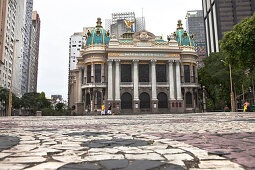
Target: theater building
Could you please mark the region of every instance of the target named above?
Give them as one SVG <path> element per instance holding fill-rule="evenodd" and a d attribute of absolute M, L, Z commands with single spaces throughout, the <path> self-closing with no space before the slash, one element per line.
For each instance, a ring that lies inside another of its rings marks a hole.
<path fill-rule="evenodd" d="M 154 34 L 147 31 L 136 32 L 136 33 L 129 31 L 118 38 L 114 35 L 110 35 L 109 31 L 104 30 L 100 18 L 98 18 L 97 25 L 94 30 L 88 32 L 86 44 L 82 50 L 78 61 L 77 68 L 71 72 L 69 83 L 71 91 L 69 95 L 71 107 L 75 108 L 74 112 L 80 115 L 86 113 L 89 106 L 92 112 L 97 112 L 101 111 L 101 107 L 104 103 L 106 110 L 109 104 L 111 104 L 114 112 L 119 114 L 126 113 L 140 113 L 144 112 L 151 113 L 172 113 L 195 112 L 199 112 L 198 94 L 199 84 L 198 84 L 197 61 L 198 57 L 194 47 L 193 36 L 183 30 L 181 21 L 178 21 L 177 30 L 172 35 L 167 37 L 168 41 L 156 38 Z"/>

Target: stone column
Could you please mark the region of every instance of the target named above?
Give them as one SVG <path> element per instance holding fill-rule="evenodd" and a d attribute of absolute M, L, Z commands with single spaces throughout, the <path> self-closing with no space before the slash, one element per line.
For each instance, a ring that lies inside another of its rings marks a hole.
<path fill-rule="evenodd" d="M 120 101 L 121 103 L 120 96 L 120 60 L 114 60 L 115 62 L 115 107 L 116 105 L 115 110 L 116 108 L 115 113 L 119 113 L 120 109 Z"/>
<path fill-rule="evenodd" d="M 133 61 L 134 63 L 134 83 L 133 81 L 134 85 L 134 100 L 139 100 L 138 91 L 139 80 L 138 73 L 138 64 L 139 60 L 135 60 Z"/>
<path fill-rule="evenodd" d="M 173 60 L 170 60 L 168 61 L 169 65 L 169 100 L 176 100 L 175 96 L 174 87 L 174 71 L 173 64 Z"/>
<path fill-rule="evenodd" d="M 115 62 L 115 101 L 120 101 L 120 60 L 114 60 Z"/>
<path fill-rule="evenodd" d="M 182 98 L 181 85 L 181 81 L 180 66 L 180 61 L 177 61 L 176 64 L 176 82 L 177 96 L 177 100 L 184 100 Z"/>
<path fill-rule="evenodd" d="M 113 99 L 113 94 L 112 87 L 113 89 L 112 82 L 112 64 L 113 60 L 109 60 L 107 61 L 108 63 L 108 101 L 112 101 Z"/>
<path fill-rule="evenodd" d="M 82 103 L 82 88 L 81 90 L 82 84 L 82 70 L 83 69 L 79 68 L 79 76 L 78 89 L 78 103 Z"/>
<path fill-rule="evenodd" d="M 133 102 L 133 108 L 134 112 L 139 112 L 139 107 L 140 107 L 138 90 L 139 83 L 138 70 L 138 64 L 139 60 L 133 60 L 133 66 L 134 70 L 133 75 L 133 91 L 134 89 L 133 94 L 134 97 Z"/>
<path fill-rule="evenodd" d="M 151 60 L 151 77 L 152 91 L 152 100 L 157 100 L 156 84 L 156 60 Z"/>
<path fill-rule="evenodd" d="M 151 81 L 152 87 L 151 85 L 152 89 L 151 87 L 152 91 L 152 100 L 151 104 L 152 108 L 152 112 L 157 112 L 158 110 L 158 105 L 157 94 L 157 90 L 156 85 L 157 87 L 156 74 L 156 60 L 151 60 Z"/>
<path fill-rule="evenodd" d="M 105 81 L 105 72 L 104 67 L 105 69 L 105 64 L 103 62 L 101 65 L 101 83 L 104 83 Z"/>

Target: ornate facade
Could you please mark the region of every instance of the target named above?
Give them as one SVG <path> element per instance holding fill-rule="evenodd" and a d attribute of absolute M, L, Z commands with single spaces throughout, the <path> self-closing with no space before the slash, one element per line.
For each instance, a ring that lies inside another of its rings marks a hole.
<path fill-rule="evenodd" d="M 102 28 L 100 18 L 98 18 L 97 25 L 94 30 L 87 32 L 87 40 L 85 48 L 81 50 L 81 54 L 78 58 L 77 68 L 71 72 L 70 87 L 71 91 L 69 105 L 74 108 L 77 114 L 84 114 L 90 105 L 92 112 L 101 111 L 101 106 L 103 103 L 106 107 L 111 103 L 114 113 L 139 113 L 143 112 L 154 113 L 172 113 L 195 112 L 199 111 L 198 92 L 199 88 L 197 70 L 197 55 L 192 38 L 182 27 L 181 21 L 178 21 L 177 31 L 168 37 L 168 42 L 161 39 L 156 39 L 155 35 L 147 31 L 143 31 L 134 33 L 130 31 L 124 34 L 118 39 Z"/>

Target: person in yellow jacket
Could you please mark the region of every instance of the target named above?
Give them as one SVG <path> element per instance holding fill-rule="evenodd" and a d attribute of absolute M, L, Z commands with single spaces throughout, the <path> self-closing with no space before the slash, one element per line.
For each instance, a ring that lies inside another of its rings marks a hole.
<path fill-rule="evenodd" d="M 101 115 L 105 115 L 105 107 L 103 103 L 102 108 Z"/>
<path fill-rule="evenodd" d="M 244 112 L 246 112 L 247 108 L 247 104 L 245 102 L 244 107 L 243 113 Z"/>

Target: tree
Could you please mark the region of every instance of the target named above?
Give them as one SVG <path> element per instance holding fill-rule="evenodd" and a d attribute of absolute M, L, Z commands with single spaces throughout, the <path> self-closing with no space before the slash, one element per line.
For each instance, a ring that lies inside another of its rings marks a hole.
<path fill-rule="evenodd" d="M 235 67 L 250 68 L 248 69 L 253 70 L 255 65 L 255 12 L 252 17 L 243 19 L 242 22 L 234 26 L 233 30 L 225 33 L 223 39 L 220 43 L 222 43 L 220 47 L 223 53 L 225 53 L 226 57 L 226 61 Z"/>
<path fill-rule="evenodd" d="M 62 103 L 57 103 L 55 107 L 55 110 L 58 111 L 62 111 L 62 110 L 64 106 L 64 104 Z"/>
<path fill-rule="evenodd" d="M 226 58 L 224 54 L 222 53 L 211 53 L 209 57 L 205 58 L 204 61 L 205 66 L 199 70 L 199 81 L 201 85 L 206 87 L 207 95 L 207 107 L 211 110 L 222 110 L 226 104 L 230 107 L 230 85 L 229 68 L 227 63 L 225 62 Z M 239 68 L 240 69 L 233 69 L 232 71 L 232 75 L 234 87 L 234 91 L 239 95 L 242 91 L 242 84 L 248 87 L 246 77 L 244 74 L 244 70 Z"/>
<path fill-rule="evenodd" d="M 34 92 L 30 93 L 26 93 L 22 96 L 21 101 L 21 105 L 27 110 L 31 112 L 29 113 L 34 113 L 38 110 L 45 108 L 50 108 L 51 103 L 45 98 L 45 94 L 44 92 L 40 93 L 37 93 Z"/>

